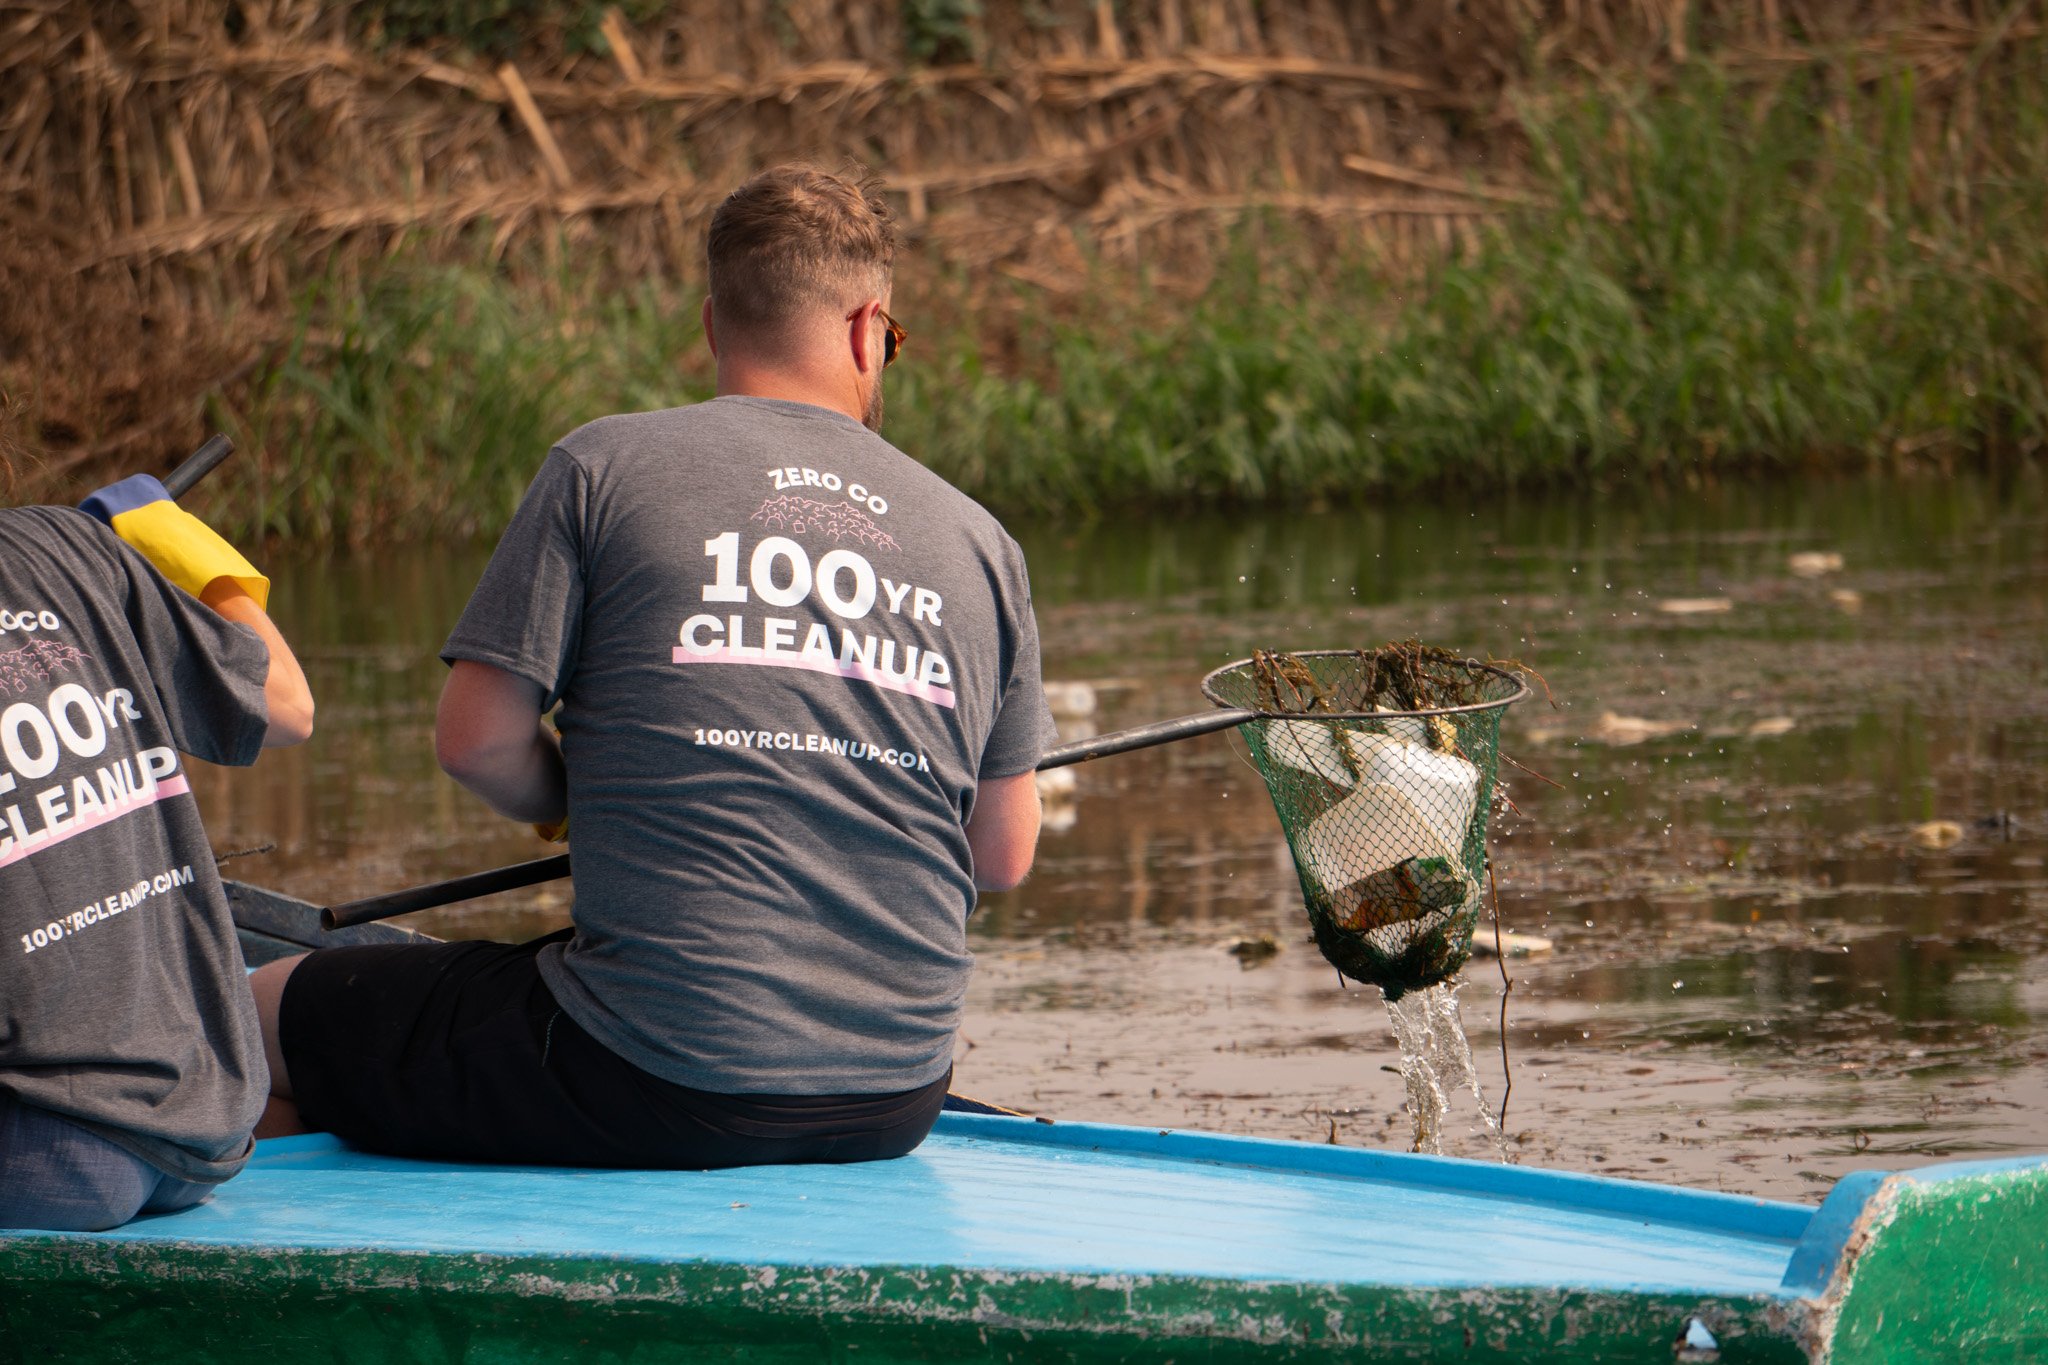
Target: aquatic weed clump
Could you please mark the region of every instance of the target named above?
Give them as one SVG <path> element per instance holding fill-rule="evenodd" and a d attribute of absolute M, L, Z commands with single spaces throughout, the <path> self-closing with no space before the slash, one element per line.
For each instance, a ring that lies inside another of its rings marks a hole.
<path fill-rule="evenodd" d="M 1344 976 L 1380 987 L 1389 1000 L 1448 980 L 1468 958 L 1485 876 L 1485 832 L 1497 774 L 1499 717 L 1528 690 L 1516 672 L 1411 641 L 1378 648 L 1293 653 L 1263 650 L 1207 675 L 1202 689 L 1215 703 L 1261 712 L 1242 727 L 1290 844 L 1317 947 Z"/>

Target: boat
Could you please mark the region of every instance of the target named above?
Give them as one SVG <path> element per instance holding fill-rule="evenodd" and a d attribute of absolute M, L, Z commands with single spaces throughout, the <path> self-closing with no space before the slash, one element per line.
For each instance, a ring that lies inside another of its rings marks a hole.
<path fill-rule="evenodd" d="M 2048 1156 L 1849 1174 L 1816 1207 L 1513 1165 L 1178 1130 L 1053 1121 L 1001 1112 L 947 1112 L 914 1154 L 880 1163 L 677 1173 L 470 1165 L 378 1157 L 321 1134 L 262 1141 L 247 1170 L 198 1207 L 97 1234 L 0 1233 L 0 1358 L 183 1361 L 677 1361 L 1114 1360 L 1118 1361 L 1869 1362 L 2048 1360 Z M 316 907 L 254 887 L 229 885 L 247 953 L 257 962 L 315 941 Z M 416 936 L 372 924 L 336 936 L 385 943 Z"/>

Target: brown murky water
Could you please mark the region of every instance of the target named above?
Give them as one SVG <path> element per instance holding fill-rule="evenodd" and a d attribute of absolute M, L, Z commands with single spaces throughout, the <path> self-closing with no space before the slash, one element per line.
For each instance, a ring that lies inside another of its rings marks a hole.
<path fill-rule="evenodd" d="M 1345 647 L 1405 637 L 1524 660 L 1543 672 L 1561 706 L 1525 702 L 1506 722 L 1506 751 L 1561 786 L 1506 769 L 1512 801 L 1494 843 L 1505 927 L 1552 940 L 1550 954 L 1509 960 L 1507 1125 L 1520 1160 L 1810 1201 L 1843 1171 L 2048 1149 L 2048 479 L 2037 469 L 2009 475 L 1812 482 L 1361 510 L 1016 528 L 1030 555 L 1050 677 L 1094 684 L 1095 713 L 1062 724 L 1108 730 L 1203 709 L 1200 675 L 1254 647 Z M 973 929 L 980 960 L 955 1078 L 962 1091 L 1060 1116 L 1399 1147 L 1408 1139 L 1394 1044 L 1377 991 L 1343 984 L 1314 951 L 1272 807 L 1234 738 L 1217 736 L 1087 764 L 1049 826 L 1031 882 L 983 904 Z M 541 855 L 547 850 L 436 774 L 429 743 L 439 643 L 480 567 L 482 551 L 424 550 L 277 566 L 279 616 L 301 648 L 321 701 L 320 736 L 248 773 L 208 773 L 201 794 L 219 847 L 278 846 L 229 866 L 234 874 L 325 903 Z M 449 936 L 526 935 L 564 922 L 568 889 L 559 885 L 414 918 L 418 927 Z M 1463 1011 L 1489 1097 L 1503 1093 L 1500 964 L 1478 958 L 1464 972 Z M 1446 1150 L 1488 1155 L 1470 1099 L 1452 1102 Z M 1275 954 L 1232 952 L 1270 937 Z"/>

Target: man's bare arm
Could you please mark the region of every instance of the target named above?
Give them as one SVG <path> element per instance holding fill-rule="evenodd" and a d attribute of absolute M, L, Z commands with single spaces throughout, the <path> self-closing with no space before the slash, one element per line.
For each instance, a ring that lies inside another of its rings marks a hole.
<path fill-rule="evenodd" d="M 1041 804 L 1033 771 L 1013 776 L 980 782 L 966 832 L 973 858 L 976 887 L 986 891 L 1009 890 L 1022 882 L 1032 866 L 1040 828 Z"/>
<path fill-rule="evenodd" d="M 566 780 L 558 739 L 541 721 L 542 688 L 529 680 L 488 664 L 460 659 L 454 663 L 440 699 L 435 732 L 437 758 L 444 771 L 506 818 L 541 824 L 555 824 L 566 816 Z"/>
<path fill-rule="evenodd" d="M 316 705 L 296 657 L 260 604 L 233 578 L 221 577 L 208 584 L 201 596 L 202 602 L 224 618 L 253 629 L 270 652 L 265 687 L 267 728 L 263 740 L 263 747 L 281 747 L 302 743 L 312 732 Z"/>

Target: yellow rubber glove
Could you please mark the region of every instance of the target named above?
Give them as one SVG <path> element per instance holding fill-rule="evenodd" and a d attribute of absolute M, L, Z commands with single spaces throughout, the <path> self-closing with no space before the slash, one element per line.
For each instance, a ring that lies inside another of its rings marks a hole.
<path fill-rule="evenodd" d="M 265 610 L 270 583 L 243 556 L 203 522 L 178 506 L 158 479 L 148 475 L 135 475 L 96 491 L 82 502 L 79 508 L 110 526 L 121 538 L 147 557 L 170 581 L 197 598 L 218 579 L 232 579 Z"/>

